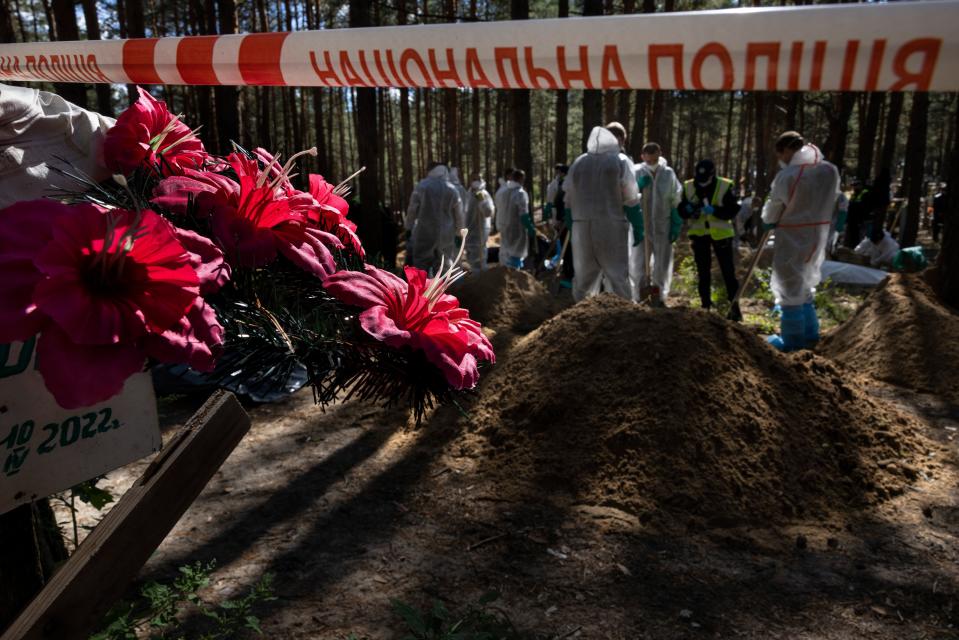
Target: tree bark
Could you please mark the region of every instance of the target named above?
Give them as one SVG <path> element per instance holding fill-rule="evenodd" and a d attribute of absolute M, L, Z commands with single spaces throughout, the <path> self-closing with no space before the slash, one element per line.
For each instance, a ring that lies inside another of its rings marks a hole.
<path fill-rule="evenodd" d="M 953 139 L 951 152 L 948 163 L 949 167 L 946 173 L 948 186 L 947 195 L 948 201 L 942 240 L 937 264 L 939 273 L 940 294 L 944 302 L 959 310 L 959 187 L 959 139 L 959 108 L 953 115 L 956 134 Z"/>
<path fill-rule="evenodd" d="M 16 31 L 13 20 L 13 14 L 10 10 L 6 0 L 0 0 L 0 42 L 7 43 L 13 43 L 17 41 L 16 36 Z"/>
<path fill-rule="evenodd" d="M 530 91 L 526 89 L 510 90 L 511 106 L 511 114 L 514 119 L 512 128 L 513 134 L 513 145 L 516 168 L 521 169 L 527 173 L 527 186 L 533 185 L 534 173 L 531 136 L 532 132 L 530 105 Z M 529 0 L 511 0 L 511 20 L 525 20 L 529 18 Z"/>
<path fill-rule="evenodd" d="M 585 150 L 588 138 L 593 127 L 603 125 L 603 97 L 602 90 L 596 89 L 588 89 L 583 91 L 582 106 L 583 125 L 582 129 L 582 149 Z M 598 16 L 603 15 L 603 0 L 583 0 L 583 16 Z"/>
<path fill-rule="evenodd" d="M 123 5 L 126 12 L 126 35 L 121 34 L 121 37 L 136 38 L 141 38 L 145 37 L 145 26 L 143 8 L 143 0 L 124 0 Z M 139 99 L 135 84 L 128 84 L 129 104 L 132 105 Z M 148 90 L 148 86 L 143 88 Z"/>
<path fill-rule="evenodd" d="M 915 245 L 917 238 L 922 198 L 925 186 L 924 177 L 924 171 L 926 147 L 926 130 L 929 100 L 929 94 L 925 92 L 917 92 L 913 94 L 907 144 L 905 174 L 908 180 L 908 201 L 902 237 L 899 238 L 900 245 L 906 247 Z"/>
<path fill-rule="evenodd" d="M 377 160 L 379 152 L 379 143 L 376 113 L 376 94 L 373 88 L 360 88 L 356 90 L 357 145 L 359 164 L 367 169 L 359 176 L 359 216 L 355 217 L 358 227 L 358 232 L 368 253 L 372 256 L 384 253 L 381 199 L 378 189 Z M 371 26 L 370 4 L 359 0 L 350 0 L 350 26 L 354 28 Z"/>
<path fill-rule="evenodd" d="M 555 114 L 556 122 L 554 146 L 554 158 L 556 163 L 568 164 L 568 129 L 569 107 L 569 95 L 567 90 L 557 90 L 555 100 Z M 558 4 L 558 18 L 565 18 L 569 17 L 569 0 L 560 0 Z"/>
<path fill-rule="evenodd" d="M 827 138 L 823 145 L 822 150 L 825 158 L 841 169 L 846 165 L 844 161 L 849 131 L 849 121 L 855 104 L 856 96 L 853 92 L 842 92 L 837 95 L 833 96 L 832 107 L 827 114 L 829 122 L 829 130 Z"/>
<path fill-rule="evenodd" d="M 897 143 L 897 136 L 903 104 L 904 96 L 903 92 L 893 92 L 890 98 L 886 121 L 884 140 L 879 165 L 879 172 L 883 169 L 889 169 L 892 177 L 895 181 L 897 175 L 894 159 Z"/>
<path fill-rule="evenodd" d="M 240 120 L 239 109 L 239 93 L 237 88 L 233 86 L 217 86 L 214 90 L 214 98 L 216 106 L 216 123 L 221 152 L 227 152 L 231 150 L 231 141 L 239 141 L 240 137 L 239 124 Z M 237 33 L 238 29 L 235 0 L 217 0 L 218 16 L 218 30 L 221 35 Z"/>
<path fill-rule="evenodd" d="M 101 40 L 99 20 L 96 9 L 96 4 L 94 0 L 82 0 L 82 6 L 84 14 L 86 26 L 86 35 L 89 40 Z M 111 96 L 111 89 L 109 84 L 101 83 L 95 84 L 95 89 L 97 104 L 96 108 L 98 112 L 104 115 L 112 117 L 114 113 Z M 2 10 L 6 0 L 0 0 L 0 13 Z"/>
<path fill-rule="evenodd" d="M 73 41 L 79 40 L 79 31 L 76 16 L 74 0 L 52 0 L 52 7 L 53 16 L 56 23 L 56 40 Z M 85 83 L 54 83 L 55 91 L 65 99 L 83 108 L 88 108 Z"/>
<path fill-rule="evenodd" d="M 857 165 L 857 177 L 864 182 L 868 180 L 873 161 L 881 107 L 884 100 L 884 93 L 869 93 L 869 100 L 865 118 L 861 125 L 860 141 Z"/>

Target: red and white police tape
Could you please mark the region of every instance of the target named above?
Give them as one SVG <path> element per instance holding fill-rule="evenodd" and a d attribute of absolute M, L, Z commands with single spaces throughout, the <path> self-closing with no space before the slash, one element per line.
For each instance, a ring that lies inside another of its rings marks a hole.
<path fill-rule="evenodd" d="M 118 40 L 0 44 L 0 80 L 209 85 L 273 85 L 347 87 L 446 87 L 556 89 L 655 89 L 781 91 L 955 91 L 959 90 L 959 0 L 727 10 L 682 13 L 463 24 L 449 24 L 217 36 L 199 36 Z"/>

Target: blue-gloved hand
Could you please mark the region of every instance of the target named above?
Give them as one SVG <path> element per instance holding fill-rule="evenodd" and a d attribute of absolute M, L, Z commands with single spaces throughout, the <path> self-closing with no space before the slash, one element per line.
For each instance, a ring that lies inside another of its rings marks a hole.
<path fill-rule="evenodd" d="M 674 208 L 670 210 L 670 226 L 669 239 L 670 243 L 674 243 L 679 237 L 682 229 L 683 221 L 679 214 L 678 209 Z"/>
<path fill-rule="evenodd" d="M 836 231 L 842 233 L 846 226 L 848 215 L 848 210 L 840 209 L 836 224 Z"/>
<path fill-rule="evenodd" d="M 640 203 L 632 206 L 624 206 L 624 212 L 626 217 L 632 227 L 634 235 L 633 242 L 633 246 L 639 245 L 644 239 L 644 224 L 641 206 Z"/>
<path fill-rule="evenodd" d="M 708 215 L 712 215 L 713 214 L 715 210 L 713 206 L 709 204 L 705 204 L 702 211 Z"/>
<path fill-rule="evenodd" d="M 644 174 L 638 178 L 637 185 L 639 190 L 643 190 L 653 182 L 650 176 Z"/>
<path fill-rule="evenodd" d="M 528 214 L 523 214 L 521 217 L 521 221 L 523 226 L 526 230 L 528 235 L 531 237 L 535 237 L 536 233 L 535 227 L 532 220 L 531 216 Z"/>
<path fill-rule="evenodd" d="M 778 226 L 777 225 L 776 223 L 771 223 L 763 222 L 762 225 L 763 231 L 769 231 L 774 229 Z"/>
<path fill-rule="evenodd" d="M 571 209 L 565 207 L 563 215 L 563 220 L 565 225 L 568 230 L 571 230 L 573 223 Z"/>

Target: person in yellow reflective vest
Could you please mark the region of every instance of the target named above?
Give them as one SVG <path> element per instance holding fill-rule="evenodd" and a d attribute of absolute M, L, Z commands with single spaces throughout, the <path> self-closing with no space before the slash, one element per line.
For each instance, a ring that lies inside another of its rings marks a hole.
<path fill-rule="evenodd" d="M 732 300 L 738 291 L 739 285 L 735 272 L 734 256 L 735 218 L 740 209 L 735 193 L 733 181 L 716 175 L 715 165 L 712 160 L 705 159 L 698 162 L 695 168 L 695 177 L 685 181 L 679 211 L 681 216 L 689 222 L 688 235 L 691 243 L 698 274 L 698 289 L 703 309 L 708 309 L 712 307 L 711 286 L 711 253 L 715 253 L 724 281 L 728 299 Z M 731 311 L 730 317 L 738 321 L 742 316 L 737 303 Z"/>

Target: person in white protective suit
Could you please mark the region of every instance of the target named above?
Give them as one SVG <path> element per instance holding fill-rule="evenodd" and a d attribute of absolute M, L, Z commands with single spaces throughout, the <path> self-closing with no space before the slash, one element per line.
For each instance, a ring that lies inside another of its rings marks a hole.
<path fill-rule="evenodd" d="M 492 216 L 495 212 L 493 198 L 486 189 L 486 184 L 481 175 L 474 174 L 468 191 L 468 204 L 466 210 L 466 226 L 468 233 L 466 240 L 466 253 L 468 264 L 472 270 L 477 271 L 487 269 L 487 243 L 490 232 Z"/>
<path fill-rule="evenodd" d="M 639 196 L 632 162 L 620 150 L 620 144 L 614 134 L 604 127 L 597 126 L 591 131 L 587 144 L 587 152 L 579 156 L 572 165 L 563 184 L 565 192 L 565 206 L 571 210 L 574 268 L 573 295 L 576 302 L 597 294 L 604 280 L 612 293 L 627 299 L 631 298 L 629 279 L 629 224 L 626 210 L 638 210 Z"/>
<path fill-rule="evenodd" d="M 413 266 L 433 275 L 437 273 L 441 263 L 448 264 L 456 257 L 456 239 L 458 232 L 463 226 L 463 214 L 462 201 L 458 189 L 450 182 L 449 170 L 444 164 L 433 164 L 430 169 L 426 178 L 417 184 L 411 196 L 406 219 L 406 229 L 410 231 L 409 249 Z"/>
<path fill-rule="evenodd" d="M 57 195 L 58 188 L 76 191 L 79 186 L 77 181 L 51 169 L 51 166 L 88 176 L 96 182 L 110 178 L 111 172 L 102 165 L 102 143 L 107 131 L 115 123 L 113 119 L 81 108 L 52 93 L 28 88 L 0 84 L 0 209 L 19 201 Z"/>
<path fill-rule="evenodd" d="M 497 227 L 500 233 L 499 263 L 512 268 L 522 269 L 529 250 L 529 237 L 535 237 L 535 231 L 529 211 L 529 197 L 522 185 L 525 179 L 525 172 L 517 169 L 513 171 L 503 189 L 498 192 L 495 207 Z"/>
<path fill-rule="evenodd" d="M 664 157 L 658 144 L 651 142 L 644 146 L 642 154 L 643 163 L 636 165 L 636 178 L 641 197 L 642 215 L 638 218 L 639 224 L 632 223 L 630 245 L 630 278 L 632 285 L 632 296 L 634 301 L 640 301 L 640 290 L 647 281 L 645 249 L 648 245 L 651 253 L 650 262 L 651 272 L 649 280 L 653 293 L 652 304 L 663 305 L 670 291 L 673 271 L 673 244 L 678 239 L 682 226 L 682 220 L 677 210 L 682 197 L 682 185 Z"/>
<path fill-rule="evenodd" d="M 780 134 L 775 146 L 781 169 L 774 179 L 769 197 L 762 212 L 763 226 L 775 229 L 773 266 L 771 288 L 781 309 L 781 336 L 771 336 L 768 341 L 780 350 L 790 351 L 811 346 L 819 340 L 819 323 L 814 304 L 815 287 L 821 280 L 821 265 L 824 260 L 838 197 L 840 181 L 837 168 L 825 160 L 817 147 L 806 143 L 798 132 L 790 131 Z"/>

